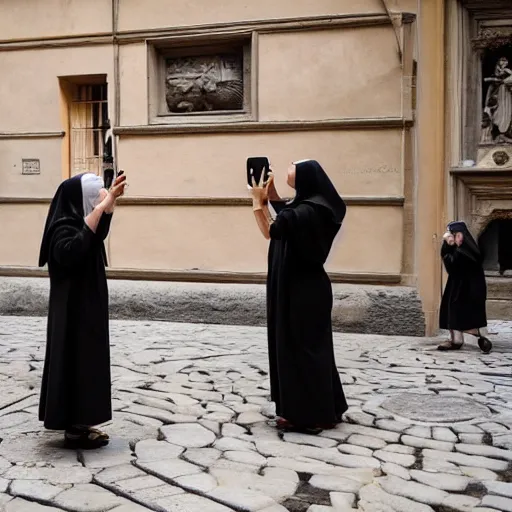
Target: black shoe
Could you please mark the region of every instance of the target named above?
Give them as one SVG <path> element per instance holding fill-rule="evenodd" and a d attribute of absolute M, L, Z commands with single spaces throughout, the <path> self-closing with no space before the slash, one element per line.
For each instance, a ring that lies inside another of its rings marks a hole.
<path fill-rule="evenodd" d="M 491 351 L 493 346 L 491 342 L 488 338 L 484 337 L 479 337 L 478 340 L 478 345 L 484 354 L 489 354 Z"/>
<path fill-rule="evenodd" d="M 105 433 L 97 429 L 93 428 L 72 427 L 72 428 L 66 430 L 65 435 L 65 444 L 67 448 L 87 450 L 100 448 L 109 444 L 109 436 Z"/>
<path fill-rule="evenodd" d="M 449 351 L 460 350 L 464 344 L 464 342 L 460 343 L 456 343 L 452 340 L 447 340 L 438 345 L 437 350 L 442 351 Z"/>

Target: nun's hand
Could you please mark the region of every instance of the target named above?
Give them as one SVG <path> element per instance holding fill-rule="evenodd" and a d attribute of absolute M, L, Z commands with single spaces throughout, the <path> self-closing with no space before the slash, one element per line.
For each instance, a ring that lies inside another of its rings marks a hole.
<path fill-rule="evenodd" d="M 115 207 L 117 199 L 123 195 L 126 185 L 126 176 L 122 175 L 117 178 L 112 186 L 109 190 L 105 198 L 101 203 L 104 207 L 105 213 L 112 213 Z"/>
<path fill-rule="evenodd" d="M 454 237 L 452 233 L 448 231 L 443 236 L 444 241 L 449 245 L 454 245 L 455 241 Z"/>
<path fill-rule="evenodd" d="M 268 188 L 272 178 L 269 178 L 266 183 L 264 180 L 264 174 L 263 172 L 258 184 L 252 176 L 251 180 L 252 187 L 249 187 L 251 194 L 253 198 L 253 207 L 260 207 L 264 206 L 268 204 Z"/>
<path fill-rule="evenodd" d="M 117 177 L 109 191 L 109 193 L 113 195 L 115 199 L 116 199 L 124 194 L 125 188 L 127 184 L 126 181 L 126 175 L 122 175 Z"/>

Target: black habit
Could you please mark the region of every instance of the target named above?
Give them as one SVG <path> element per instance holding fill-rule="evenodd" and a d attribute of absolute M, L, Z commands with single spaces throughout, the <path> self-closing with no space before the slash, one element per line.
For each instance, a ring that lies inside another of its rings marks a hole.
<path fill-rule="evenodd" d="M 320 165 L 315 161 L 306 161 L 296 165 L 296 197 L 291 203 L 271 202 L 278 215 L 270 230 L 271 239 L 268 260 L 267 297 L 267 313 L 271 398 L 276 404 L 277 415 L 298 426 L 313 426 L 340 423 L 343 413 L 348 409 L 335 361 L 331 321 L 333 298 L 330 279 L 324 269 L 324 265 L 346 212 L 346 206 Z"/>
<path fill-rule="evenodd" d="M 74 425 L 95 426 L 112 419 L 108 303 L 108 293 L 105 269 L 106 259 L 104 242 L 110 227 L 111 215 L 103 214 L 95 234 L 85 223 L 82 199 L 81 176 L 77 176 L 62 182 L 52 201 L 45 226 L 38 265 L 43 266 L 47 263 L 50 277 L 50 290 L 46 352 L 39 410 L 39 418 L 49 430 L 64 430 Z"/>
<path fill-rule="evenodd" d="M 487 326 L 486 309 L 486 297 L 487 293 L 485 276 L 480 251 L 477 244 L 468 229 L 465 223 L 460 221 L 449 224 L 448 229 L 453 233 L 461 232 L 464 238 L 461 246 L 449 245 L 445 240 L 441 249 L 441 256 L 448 275 L 448 279 L 442 299 L 440 311 L 440 328 L 459 331 L 466 331 Z"/>

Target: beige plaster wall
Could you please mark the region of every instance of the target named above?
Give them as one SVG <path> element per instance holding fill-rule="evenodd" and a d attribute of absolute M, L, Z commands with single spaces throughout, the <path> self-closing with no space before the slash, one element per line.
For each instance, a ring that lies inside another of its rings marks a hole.
<path fill-rule="evenodd" d="M 245 163 L 248 156 L 268 155 L 276 173 L 276 183 L 282 194 L 291 194 L 285 185 L 285 172 L 291 161 L 306 158 L 314 158 L 320 161 L 342 194 L 363 196 L 402 195 L 401 157 L 401 129 L 388 130 L 367 130 L 295 132 L 166 136 L 121 136 L 119 144 L 119 165 L 126 173 L 130 182 L 129 195 L 138 196 L 189 196 L 238 197 L 247 195 L 245 171 Z"/>
<path fill-rule="evenodd" d="M 386 0 L 388 5 L 389 10 L 393 12 L 400 12 L 419 13 L 419 6 L 420 0 Z"/>
<path fill-rule="evenodd" d="M 0 40 L 15 39 L 22 39 L 107 32 L 112 30 L 112 0 L 1 0 L 0 5 Z"/>
<path fill-rule="evenodd" d="M 285 170 L 292 160 L 315 157 L 322 163 L 343 196 L 402 196 L 402 133 L 401 129 L 327 130 L 319 131 L 133 136 L 120 136 L 118 149 L 119 167 L 125 170 L 130 183 L 129 196 L 235 197 L 246 196 L 245 161 L 248 156 L 269 155 L 277 175 L 277 186 L 283 196 L 292 193 L 285 185 Z M 401 100 L 401 73 L 391 26 L 260 35 L 259 40 L 258 71 L 259 116 L 261 121 L 313 120 L 346 117 L 373 117 L 400 116 Z M 109 242 L 111 263 L 116 268 L 231 271 L 249 272 L 266 270 L 267 243 L 260 235 L 250 207 L 178 206 L 124 206 L 117 210 Z M 113 82 L 113 47 L 105 45 L 64 48 L 0 52 L 0 98 L 11 97 L 16 90 L 16 101 L 0 100 L 0 131 L 12 133 L 62 131 L 58 76 L 104 74 Z M 247 2 L 236 0 L 174 0 L 170 10 L 168 0 L 120 1 L 120 30 L 129 30 L 223 22 L 383 11 L 379 0 L 295 0 Z M 334 272 L 400 272 L 403 240 L 402 208 L 351 206 L 327 266 Z M 62 176 L 62 139 L 0 139 L 0 196 L 49 197 L 53 194 Z M 13 242 L 0 248 L 0 265 L 36 265 L 41 234 L 48 205 L 0 205 L 0 236 Z M 109 1 L 50 0 L 33 37 L 110 30 Z M 148 52 L 144 42 L 120 46 L 121 125 L 145 125 L 148 121 Z M 41 158 L 41 176 L 21 176 L 21 158 Z M 0 6 L 0 37 L 24 37 L 24 23 L 14 32 L 1 32 L 6 21 L 3 2 Z M 109 88 L 111 118 L 113 118 L 114 88 Z M 36 0 L 20 0 L 21 9 L 28 9 Z M 59 18 L 71 8 L 70 21 Z M 374 248 L 379 246 L 379 259 L 375 258 Z M 398 7 L 408 0 L 394 0 Z"/>
<path fill-rule="evenodd" d="M 257 62 L 253 62 L 253 69 L 257 71 L 257 89 L 252 92 L 257 96 L 259 120 L 270 121 L 331 119 L 347 117 L 397 117 L 401 115 L 401 94 L 402 72 L 396 50 L 395 36 L 390 26 L 265 34 L 259 35 Z M 148 124 L 148 52 L 145 42 L 121 46 L 120 52 L 121 125 L 127 126 Z M 208 115 L 201 119 L 208 123 Z"/>
<path fill-rule="evenodd" d="M 344 117 L 374 117 L 401 116 L 401 88 L 402 72 L 396 50 L 395 37 L 390 26 L 272 34 L 264 34 L 259 37 L 259 78 L 258 82 L 259 112 L 261 120 L 330 119 Z"/>
<path fill-rule="evenodd" d="M 352 206 L 347 209 L 347 213 L 327 268 L 334 271 L 370 272 L 400 273 L 401 269 L 403 233 L 403 211 L 402 207 L 364 206 Z"/>
<path fill-rule="evenodd" d="M 200 269 L 214 271 L 265 272 L 268 243 L 259 232 L 250 206 L 245 207 L 133 206 L 120 206 L 116 212 L 110 239 L 110 265 L 115 268 L 182 270 Z M 336 241 L 327 266 L 329 271 L 380 272 L 400 272 L 402 232 L 401 226 L 402 216 L 401 207 L 361 207 L 355 206 L 349 208 L 346 221 Z M 375 257 L 374 247 L 379 247 L 379 258 Z"/>
<path fill-rule="evenodd" d="M 168 0 L 147 0 L 143 2 L 136 0 L 121 0 L 120 5 L 119 27 L 121 31 L 174 26 L 184 26 L 252 20 L 287 18 L 336 14 L 373 13 L 382 13 L 382 6 L 379 0 L 278 0 L 241 1 L 236 0 L 173 0 L 171 8 Z"/>
<path fill-rule="evenodd" d="M 0 244 L 0 265 L 27 266 L 37 266 L 42 232 L 48 209 L 48 204 L 22 205 L 14 205 L 0 204 L 0 239 L 9 242 Z"/>
<path fill-rule="evenodd" d="M 123 126 L 144 125 L 148 124 L 148 52 L 146 43 L 138 43 L 136 44 L 124 45 L 119 48 L 120 72 L 120 77 L 119 75 L 121 96 L 120 123 Z"/>
<path fill-rule="evenodd" d="M 111 268 L 182 270 L 196 269 L 216 271 L 261 272 L 266 271 L 266 257 L 268 244 L 259 233 L 250 207 L 120 206 L 116 211 L 109 240 Z M 348 209 L 346 221 L 335 242 L 327 267 L 328 271 L 379 272 L 400 272 L 402 233 L 402 210 L 397 207 L 367 207 L 353 206 Z M 0 247 L 0 265 L 36 266 L 39 252 L 39 246 L 48 208 L 48 204 L 34 205 L 11 205 L 1 204 L 0 209 L 0 238 L 11 242 Z M 374 247 L 379 247 L 379 258 L 375 258 Z M 20 237 L 20 225 L 24 235 Z"/>
<path fill-rule="evenodd" d="M 246 2 L 235 0 L 225 0 L 213 2 L 209 0 L 173 0 L 171 7 L 168 0 L 147 0 L 143 2 L 136 0 L 124 0 L 120 1 L 119 26 L 120 31 L 165 27 L 229 22 L 236 21 L 363 13 L 382 13 L 382 6 L 380 0 L 319 0 L 315 2 L 308 0 L 265 0 Z M 62 36 L 72 36 L 99 33 L 109 33 L 112 29 L 112 0 L 4 0 L 0 5 L 0 41 L 15 39 L 29 39 Z M 418 0 L 387 0 L 390 10 L 413 12 L 417 11 Z"/>
<path fill-rule="evenodd" d="M 52 197 L 62 179 L 61 164 L 61 138 L 53 138 L 51 139 L 0 139 L 0 197 Z M 40 160 L 41 175 L 22 175 L 22 158 L 34 158 Z"/>
<path fill-rule="evenodd" d="M 0 131 L 15 132 L 58 131 L 63 129 L 60 116 L 59 99 L 60 94 L 58 77 L 73 75 L 102 74 L 112 76 L 113 60 L 113 51 L 110 45 L 98 45 L 98 46 L 46 49 L 0 52 L 0 68 L 2 77 L 0 84 Z M 12 100 L 14 92 L 16 100 Z M 5 100 L 11 98 L 10 102 Z"/>

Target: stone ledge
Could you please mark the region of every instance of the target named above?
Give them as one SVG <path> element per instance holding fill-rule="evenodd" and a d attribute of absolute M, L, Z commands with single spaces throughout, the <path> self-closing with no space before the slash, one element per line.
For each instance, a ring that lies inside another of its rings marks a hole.
<path fill-rule="evenodd" d="M 156 320 L 178 322 L 262 326 L 266 325 L 265 286 L 256 284 L 227 284 L 160 282 L 110 280 L 110 316 L 114 319 Z M 405 336 L 424 336 L 424 317 L 418 294 L 414 288 L 404 287 L 334 284 L 333 329 L 338 332 L 345 332 Z M 46 316 L 49 282 L 47 278 L 22 278 L 0 277 L 0 315 L 35 316 Z"/>
<path fill-rule="evenodd" d="M 501 320 L 508 321 L 512 320 L 512 301 L 509 299 L 488 299 L 486 307 L 487 307 L 487 314 L 488 320 Z"/>

